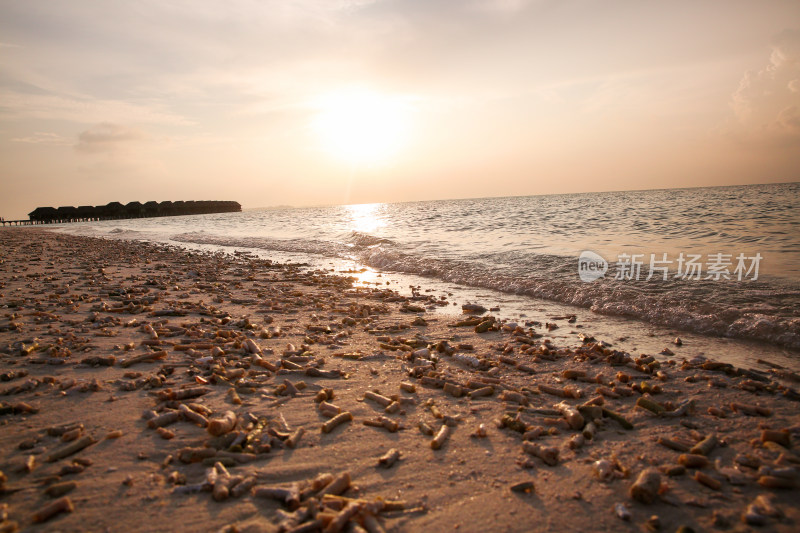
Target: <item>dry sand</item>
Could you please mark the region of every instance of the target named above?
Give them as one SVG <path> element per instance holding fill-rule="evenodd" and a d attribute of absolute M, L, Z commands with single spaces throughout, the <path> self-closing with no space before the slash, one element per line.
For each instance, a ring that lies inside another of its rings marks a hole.
<path fill-rule="evenodd" d="M 530 317 L 541 321 L 518 325 L 425 312 L 443 303 L 430 296 L 402 297 L 386 289 L 353 289 L 347 278 L 251 258 L 185 252 L 163 246 L 65 236 L 28 228 L 0 230 L 0 454 L 0 531 L 270 531 L 293 528 L 297 531 L 670 531 L 743 530 L 796 531 L 800 528 L 798 442 L 800 435 L 796 375 L 781 369 L 742 370 L 710 360 L 618 353 L 587 336 L 563 347 L 547 342 L 546 321 L 570 328 L 569 318 Z M 321 428 L 338 409 L 353 416 L 326 433 Z M 378 460 L 394 448 L 400 457 L 388 468 Z M 334 407 L 318 408 L 328 389 Z"/>

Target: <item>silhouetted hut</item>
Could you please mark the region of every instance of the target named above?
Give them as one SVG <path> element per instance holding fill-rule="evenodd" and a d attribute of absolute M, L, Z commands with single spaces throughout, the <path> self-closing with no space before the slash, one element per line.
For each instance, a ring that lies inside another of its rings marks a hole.
<path fill-rule="evenodd" d="M 203 201 L 202 204 L 202 213 L 212 213 L 221 212 L 217 209 L 220 209 L 222 202 L 216 201 Z"/>
<path fill-rule="evenodd" d="M 186 201 L 184 205 L 184 210 L 186 214 L 194 215 L 202 213 L 202 202 L 194 201 Z"/>
<path fill-rule="evenodd" d="M 241 204 L 235 201 L 224 201 L 220 203 L 223 205 L 219 208 L 223 212 L 242 212 Z"/>
<path fill-rule="evenodd" d="M 76 218 L 83 220 L 92 220 L 97 218 L 97 208 L 93 206 L 87 206 L 79 206 L 77 209 Z"/>
<path fill-rule="evenodd" d="M 123 213 L 124 207 L 120 202 L 111 202 L 103 206 L 98 208 L 102 218 L 107 219 L 118 219 L 123 217 Z"/>
<path fill-rule="evenodd" d="M 57 215 L 57 210 L 52 207 L 37 207 L 36 209 L 28 214 L 30 220 L 37 223 L 52 223 L 55 219 Z"/>
<path fill-rule="evenodd" d="M 179 216 L 188 214 L 185 209 L 186 201 L 174 201 L 172 205 L 172 216 Z"/>
<path fill-rule="evenodd" d="M 160 216 L 171 216 L 173 213 L 173 201 L 163 201 L 159 203 L 159 210 Z"/>
<path fill-rule="evenodd" d="M 140 202 L 136 201 L 132 201 L 125 205 L 123 211 L 125 218 L 138 218 L 143 216 L 143 206 Z"/>
<path fill-rule="evenodd" d="M 160 208 L 158 202 L 154 201 L 149 201 L 144 203 L 142 208 L 143 216 L 148 217 L 155 217 L 159 216 L 160 212 Z"/>
<path fill-rule="evenodd" d="M 61 206 L 57 208 L 56 219 L 61 222 L 69 222 L 77 218 L 77 208 L 73 206 Z"/>

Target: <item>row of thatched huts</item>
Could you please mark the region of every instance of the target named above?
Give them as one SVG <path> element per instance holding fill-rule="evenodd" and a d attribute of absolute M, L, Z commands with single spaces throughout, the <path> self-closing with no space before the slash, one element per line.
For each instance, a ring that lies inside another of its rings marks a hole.
<path fill-rule="evenodd" d="M 138 218 L 153 217 L 190 215 L 216 213 L 241 212 L 241 205 L 234 201 L 165 201 L 161 202 L 149 201 L 145 203 L 134 201 L 124 205 L 119 202 L 112 202 L 103 206 L 64 206 L 56 208 L 50 207 L 38 207 L 28 215 L 31 223 L 38 224 Z"/>

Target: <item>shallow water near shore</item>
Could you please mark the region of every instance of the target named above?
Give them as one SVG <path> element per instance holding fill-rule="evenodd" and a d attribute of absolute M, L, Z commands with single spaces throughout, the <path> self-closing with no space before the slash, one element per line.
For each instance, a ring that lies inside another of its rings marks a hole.
<path fill-rule="evenodd" d="M 500 306 L 499 316 L 542 321 L 542 317 L 577 314 L 581 325 L 625 350 L 658 353 L 674 335 L 687 341 L 675 354 L 689 356 L 701 354 L 752 366 L 759 357 L 798 369 L 800 360 L 800 183 L 767 185 L 436 201 L 408 203 L 250 210 L 241 213 L 94 222 L 59 226 L 59 231 L 75 234 L 171 243 L 190 249 L 246 250 L 262 257 L 303 262 L 356 276 L 363 283 L 379 283 L 407 291 L 410 284 L 442 294 L 452 293 L 451 302 L 479 301 L 487 307 Z M 578 257 L 587 249 L 607 260 L 606 278 L 584 283 L 578 273 Z M 681 256 L 697 255 L 700 273 L 688 280 L 676 276 Z M 564 324 L 551 335 L 575 335 L 582 330 Z M 625 253 L 642 263 L 638 279 L 626 261 Z M 716 280 L 712 265 L 716 257 L 720 274 Z"/>

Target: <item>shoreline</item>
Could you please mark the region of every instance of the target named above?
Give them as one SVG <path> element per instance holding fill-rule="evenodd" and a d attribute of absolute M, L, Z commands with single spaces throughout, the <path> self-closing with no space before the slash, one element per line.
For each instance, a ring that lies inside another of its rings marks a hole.
<path fill-rule="evenodd" d="M 741 285 L 743 294 L 723 285 L 728 282 L 686 281 L 661 288 L 635 282 L 581 283 L 574 275 L 574 265 L 570 262 L 571 277 L 565 277 L 566 257 L 543 254 L 538 258 L 555 269 L 552 279 L 526 275 L 518 266 L 505 274 L 496 272 L 481 260 L 471 269 L 462 249 L 452 258 L 445 249 L 443 258 L 433 251 L 427 256 L 403 251 L 402 241 L 395 235 L 374 251 L 373 246 L 384 239 L 356 231 L 347 236 L 321 232 L 319 240 L 302 232 L 292 232 L 285 238 L 276 238 L 273 228 L 264 235 L 237 236 L 243 228 L 234 217 L 221 225 L 231 228 L 231 235 L 199 219 L 196 234 L 178 224 L 146 228 L 139 225 L 90 225 L 84 228 L 60 228 L 66 233 L 134 240 L 141 239 L 172 244 L 191 250 L 246 250 L 262 258 L 307 262 L 325 268 L 333 266 L 334 270 L 351 270 L 344 265 L 368 269 L 371 275 L 388 277 L 401 291 L 410 284 L 419 285 L 462 301 L 477 293 L 490 308 L 500 305 L 504 317 L 517 320 L 531 308 L 562 307 L 554 315 L 584 311 L 596 321 L 611 325 L 618 321 L 634 321 L 658 335 L 671 330 L 674 336 L 690 333 L 700 338 L 725 339 L 716 346 L 722 353 L 741 352 L 743 357 L 728 361 L 736 365 L 753 364 L 760 354 L 749 360 L 750 344 L 761 343 L 768 351 L 767 358 L 778 357 L 785 364 L 793 358 L 781 358 L 780 351 L 796 353 L 794 371 L 800 371 L 800 333 L 794 310 L 799 287 L 794 278 L 762 275 L 758 281 Z M 654 347 L 643 334 L 619 347 L 627 351 L 661 351 L 665 346 Z M 717 358 L 714 344 L 705 343 L 700 351 Z M 632 328 L 623 326 L 621 334 L 613 338 L 630 337 Z M 741 341 L 740 348 L 728 345 L 727 341 Z"/>
<path fill-rule="evenodd" d="M 3 280 L 0 323 L 1 472 L 1 505 L 8 504 L 8 518 L 27 530 L 163 530 L 164 526 L 191 531 L 271 531 L 282 521 L 293 524 L 351 522 L 370 531 L 458 530 L 641 530 L 653 514 L 667 531 L 683 525 L 704 531 L 716 524 L 742 530 L 742 516 L 761 494 L 784 515 L 772 518 L 762 503 L 760 516 L 776 531 L 794 531 L 800 518 L 796 443 L 800 435 L 795 373 L 753 371 L 697 358 L 632 356 L 596 344 L 604 338 L 588 327 L 584 344 L 568 341 L 536 315 L 516 329 L 484 320 L 452 328 L 464 318 L 433 312 L 443 300 L 425 292 L 403 297 L 390 289 L 352 289 L 349 278 L 239 255 L 201 254 L 156 244 L 78 237 L 28 228 L 1 231 Z M 662 442 L 689 449 L 713 435 L 718 445 L 706 453 L 708 465 L 678 472 L 679 453 Z M 633 483 L 647 468 L 656 468 L 662 494 L 648 504 L 629 496 Z M 38 508 L 65 497 L 73 508 L 37 525 L 31 521 Z M 338 479 L 348 473 L 351 487 L 322 496 L 314 487 L 325 472 Z M 339 427 L 323 430 L 336 409 L 352 414 Z M 76 442 L 86 447 L 50 463 L 54 451 Z M 188 410 L 222 425 L 215 437 Z M 379 467 L 379 459 L 395 448 L 401 456 L 390 468 Z M 613 509 L 621 502 L 631 515 L 624 521 Z M 751 457 L 750 466 L 733 471 L 740 457 Z M 317 396 L 333 389 L 322 411 Z M 439 448 L 421 423 L 442 437 Z M 795 487 L 781 490 L 762 486 L 781 482 Z M 63 428 L 75 441 L 56 435 Z"/>
<path fill-rule="evenodd" d="M 684 342 L 680 355 L 690 357 L 699 355 L 720 360 L 739 366 L 760 367 L 758 360 L 766 359 L 779 364 L 796 372 L 800 372 L 800 351 L 776 342 L 736 336 L 723 336 L 672 325 L 656 323 L 644 318 L 597 311 L 592 308 L 524 294 L 518 294 L 481 286 L 469 286 L 419 274 L 374 268 L 354 258 L 347 259 L 309 252 L 289 252 L 244 246 L 205 244 L 183 241 L 174 242 L 167 239 L 150 240 L 152 236 L 146 240 L 189 251 L 212 252 L 221 251 L 229 255 L 248 253 L 258 258 L 294 263 L 306 263 L 316 268 L 328 270 L 332 273 L 354 276 L 358 286 L 388 286 L 404 295 L 411 295 L 410 286 L 444 297 L 457 307 L 439 308 L 439 312 L 457 313 L 462 303 L 482 302 L 487 308 L 498 308 L 497 317 L 519 322 L 531 320 L 531 310 L 539 320 L 554 316 L 575 315 L 579 317 L 577 328 L 591 327 L 615 348 L 633 353 L 650 353 L 660 358 L 659 352 L 672 346 L 671 341 L 676 337 L 682 338 Z M 577 338 L 579 331 L 563 329 L 549 333 L 565 342 L 572 342 Z M 83 235 L 91 237 L 138 241 L 135 235 L 126 237 L 113 232 L 108 235 Z"/>

